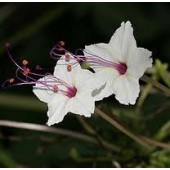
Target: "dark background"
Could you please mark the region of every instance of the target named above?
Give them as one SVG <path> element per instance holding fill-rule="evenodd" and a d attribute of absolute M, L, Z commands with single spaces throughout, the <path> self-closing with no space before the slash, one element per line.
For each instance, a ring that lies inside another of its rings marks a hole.
<path fill-rule="evenodd" d="M 2 59 L 1 59 L 6 65 L 9 61 L 4 56 L 4 44 L 7 42 L 11 42 L 13 49 L 13 55 L 19 59 L 26 56 L 33 64 L 41 63 L 43 65 L 51 66 L 51 62 L 49 59 L 49 52 L 55 43 L 61 40 L 65 41 L 67 49 L 73 52 L 78 48 L 83 48 L 85 45 L 102 42 L 108 42 L 113 33 L 120 25 L 122 21 L 131 21 L 134 28 L 134 32 L 138 45 L 146 48 L 153 52 L 153 58 L 159 58 L 163 61 L 170 62 L 169 56 L 170 50 L 169 46 L 170 42 L 169 38 L 170 22 L 169 18 L 170 16 L 170 7 L 169 3 L 1 3 L 0 18 L 0 29 L 1 33 L 0 38 L 1 39 L 0 43 L 1 47 L 0 51 Z M 10 72 L 10 70 L 6 68 L 5 72 Z M 4 71 L 3 66 L 0 71 Z"/>
<path fill-rule="evenodd" d="M 170 3 L 0 3 L 0 82 L 1 84 L 7 79 L 15 75 L 15 67 L 10 60 L 5 49 L 5 42 L 11 42 L 11 52 L 17 62 L 21 62 L 24 58 L 28 59 L 31 66 L 39 64 L 46 68 L 53 68 L 56 62 L 50 58 L 49 53 L 51 49 L 57 42 L 61 40 L 65 41 L 67 50 L 74 52 L 79 48 L 83 48 L 85 45 L 102 42 L 108 42 L 113 33 L 120 25 L 122 21 L 131 21 L 134 29 L 134 33 L 138 46 L 146 48 L 153 52 L 154 61 L 157 57 L 163 62 L 170 63 Z M 106 150 L 97 146 L 66 137 L 35 132 L 2 127 L 0 130 L 0 166 L 3 167 L 114 167 L 114 160 L 118 162 L 122 167 L 169 167 L 170 155 L 168 151 L 163 149 L 155 148 L 147 150 L 143 149 L 137 144 L 120 132 L 98 118 L 93 117 L 87 120 L 95 127 L 96 131 L 103 135 L 106 139 L 120 147 L 122 149 L 117 153 L 112 153 L 108 159 L 103 161 L 103 157 L 106 157 L 111 153 Z M 114 95 L 97 104 L 105 108 L 114 109 L 115 115 L 120 121 L 133 131 L 154 137 L 161 128 L 169 119 L 169 102 L 167 105 L 164 115 L 160 117 L 160 115 L 151 121 L 145 119 L 146 114 L 152 113 L 169 100 L 163 94 L 156 94 L 156 96 L 150 95 L 145 103 L 144 107 L 141 111 L 142 119 L 135 115 L 135 106 L 122 106 L 114 99 Z M 0 118 L 3 119 L 35 123 L 45 124 L 47 120 L 46 111 L 46 105 L 38 101 L 32 93 L 32 87 L 17 87 L 0 90 Z M 68 115 L 63 122 L 54 126 L 84 132 L 76 118 L 75 115 Z M 52 143 L 42 140 L 41 136 L 52 139 Z M 164 139 L 166 143 L 169 138 L 168 133 Z M 11 140 L 12 136 L 20 139 L 18 140 Z M 74 157 L 78 153 L 82 158 Z M 102 159 L 99 162 L 98 157 Z"/>

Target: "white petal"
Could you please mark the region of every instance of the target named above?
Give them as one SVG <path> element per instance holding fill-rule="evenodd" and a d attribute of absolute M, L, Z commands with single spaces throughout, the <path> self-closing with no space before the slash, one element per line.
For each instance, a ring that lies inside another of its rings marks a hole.
<path fill-rule="evenodd" d="M 61 122 L 64 118 L 65 114 L 66 115 L 68 111 L 68 105 L 67 107 L 68 102 L 68 98 L 65 96 L 60 94 L 56 94 L 50 102 L 49 104 L 48 102 L 48 107 L 49 109 L 47 113 L 47 114 L 49 118 L 47 124 L 49 126 L 53 125 L 53 124 Z"/>
<path fill-rule="evenodd" d="M 75 114 L 84 115 L 86 117 L 90 117 L 93 112 L 94 114 L 95 102 L 93 97 L 92 97 L 90 92 L 86 93 L 88 92 L 78 92 L 74 98 L 70 99 L 69 103 L 70 107 L 69 105 L 69 111 Z"/>
<path fill-rule="evenodd" d="M 97 44 L 86 46 L 85 47 L 84 55 L 86 56 L 90 56 L 95 55 L 93 56 L 98 56 L 109 61 L 113 61 L 113 55 L 112 50 L 111 50 L 109 45 L 104 43 L 100 43 L 98 44 Z"/>
<path fill-rule="evenodd" d="M 139 91 L 140 91 L 139 87 L 139 83 L 138 79 L 132 78 L 133 77 L 120 76 L 115 82 L 114 84 L 115 98 L 121 103 L 126 105 L 130 104 L 134 105 L 138 96 L 139 96 Z"/>
<path fill-rule="evenodd" d="M 79 69 L 79 73 L 78 71 L 74 78 L 74 85 L 81 90 L 90 91 L 91 91 L 97 88 L 100 88 L 104 83 L 99 79 L 98 78 L 95 73 L 90 72 L 90 71 L 85 69 L 81 69 L 80 71 Z"/>
<path fill-rule="evenodd" d="M 102 81 L 103 81 L 103 85 L 100 88 L 96 89 L 92 92 L 92 96 L 94 96 L 96 101 L 102 100 L 102 99 L 111 95 L 114 93 L 114 89 L 113 86 L 114 82 L 118 77 L 119 76 L 118 72 L 113 69 L 109 68 L 105 68 L 100 71 L 96 73 L 96 77 Z"/>
<path fill-rule="evenodd" d="M 132 29 L 131 24 L 128 20 L 126 23 L 122 22 L 121 25 L 121 27 L 119 27 L 111 38 L 110 42 L 109 43 L 111 47 L 112 51 L 112 52 L 114 55 L 115 58 L 116 56 L 122 62 L 126 61 L 130 56 L 134 49 L 136 49 L 136 41 L 133 34 L 133 27 Z"/>
<path fill-rule="evenodd" d="M 74 76 L 81 68 L 79 64 L 74 60 L 76 59 L 70 59 L 70 61 L 68 62 L 66 62 L 64 57 L 65 56 L 61 57 L 60 61 L 59 59 L 55 67 L 54 72 L 54 76 L 61 79 L 66 82 L 70 84 L 72 84 L 72 77 L 74 77 Z M 72 68 L 72 69 L 69 73 L 67 70 L 67 64 L 69 64 L 73 65 Z M 72 58 L 74 58 L 71 55 L 69 56 Z"/>
<path fill-rule="evenodd" d="M 34 85 L 33 87 L 33 91 L 36 96 L 43 102 L 48 103 L 50 101 L 54 94 L 52 90 L 51 90 L 45 86 L 39 83 L 36 83 L 35 87 Z M 45 76 L 45 77 L 38 80 L 40 82 L 46 82 L 46 81 L 51 79 L 50 76 Z"/>
<path fill-rule="evenodd" d="M 152 66 L 152 62 L 153 62 L 152 58 L 149 57 L 153 54 L 148 50 L 143 48 L 137 48 L 134 52 L 129 59 L 127 63 L 128 67 L 128 70 L 129 74 L 130 74 L 135 77 L 140 78 L 144 73 L 147 68 Z"/>

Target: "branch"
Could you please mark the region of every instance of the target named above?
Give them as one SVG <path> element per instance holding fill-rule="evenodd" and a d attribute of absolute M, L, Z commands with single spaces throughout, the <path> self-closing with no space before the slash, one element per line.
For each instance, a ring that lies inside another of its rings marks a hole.
<path fill-rule="evenodd" d="M 170 95 L 170 89 L 165 86 L 161 84 L 155 80 L 151 78 L 146 75 L 142 75 L 144 76 L 140 79 L 143 80 L 143 81 L 151 84 L 162 91 L 167 95 Z"/>
<path fill-rule="evenodd" d="M 165 143 L 156 141 L 147 137 L 143 136 L 140 136 L 144 141 L 151 145 L 163 148 L 169 150 L 170 150 L 170 144 Z"/>
<path fill-rule="evenodd" d="M 36 131 L 51 133 L 60 135 L 67 136 L 78 139 L 86 141 L 92 143 L 100 145 L 100 143 L 95 138 L 88 135 L 77 132 L 72 131 L 63 129 L 61 128 L 56 128 L 50 127 L 43 125 L 35 124 L 31 123 L 27 123 L 12 121 L 4 120 L 0 120 L 0 126 L 16 128 L 20 129 L 24 129 Z M 116 147 L 115 147 L 110 144 L 106 142 L 103 142 L 103 145 L 107 148 L 113 151 L 117 151 L 120 149 Z"/>
<path fill-rule="evenodd" d="M 103 147 L 107 146 L 105 145 L 111 146 L 117 149 L 118 151 L 118 147 L 112 144 L 111 144 L 98 134 L 97 133 L 93 127 L 88 124 L 84 119 L 84 118 L 78 115 L 77 114 L 77 118 L 82 126 L 85 130 L 86 132 L 94 136 Z"/>
<path fill-rule="evenodd" d="M 141 145 L 146 146 L 148 146 L 148 144 L 141 139 L 136 135 L 131 132 L 125 128 L 120 124 L 116 121 L 110 117 L 98 108 L 96 108 L 95 111 L 95 113 L 101 117 L 109 123 L 125 134 Z"/>
<path fill-rule="evenodd" d="M 128 130 L 119 123 L 110 117 L 105 113 L 99 109 L 97 108 L 96 107 L 95 111 L 97 114 L 109 123 L 125 134 L 131 138 L 138 143 L 146 147 L 151 146 L 153 146 L 163 148 L 169 150 L 170 150 L 170 144 L 157 141 L 156 141 L 145 136 L 139 135 L 141 136 L 138 136 L 130 131 Z"/>

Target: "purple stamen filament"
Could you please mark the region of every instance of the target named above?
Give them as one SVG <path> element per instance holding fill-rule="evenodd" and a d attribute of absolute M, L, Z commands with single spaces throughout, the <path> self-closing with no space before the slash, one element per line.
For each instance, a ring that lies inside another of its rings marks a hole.
<path fill-rule="evenodd" d="M 16 86 L 25 85 L 29 85 L 38 84 L 43 86 L 39 87 L 47 91 L 47 89 L 52 91 L 55 93 L 59 93 L 65 95 L 70 98 L 74 97 L 76 95 L 77 91 L 78 90 L 74 87 L 69 85 L 69 84 L 62 80 L 49 73 L 45 74 L 38 74 L 30 71 L 30 69 L 24 64 L 24 66 L 21 66 L 15 61 L 10 53 L 8 48 L 7 47 L 8 53 L 8 54 L 12 62 L 17 66 L 16 73 L 16 78 L 21 82 L 19 83 L 13 84 L 7 87 Z M 11 83 L 9 84 L 13 83 L 14 80 L 10 82 L 10 80 L 8 80 L 4 82 L 3 87 L 5 87 L 7 82 Z M 37 80 L 37 76 L 39 79 L 44 77 L 44 80 Z M 64 87 L 65 90 L 64 91 L 62 87 Z M 24 63 L 27 61 L 25 59 Z"/>
<path fill-rule="evenodd" d="M 118 63 L 110 61 L 109 61 L 98 56 L 93 55 L 93 56 L 91 55 L 89 56 L 79 56 L 79 60 L 81 57 L 83 61 L 84 60 L 85 62 L 85 60 L 89 62 L 90 66 L 97 67 L 106 67 L 113 68 L 118 71 L 120 75 L 124 75 L 125 74 L 127 70 L 127 66 L 126 63 L 122 62 L 118 62 Z"/>
<path fill-rule="evenodd" d="M 50 53 L 51 57 L 54 59 L 60 59 L 58 58 L 62 56 L 61 53 L 60 55 L 61 51 L 66 54 L 70 54 L 72 57 L 71 59 L 75 60 L 77 62 L 73 63 L 72 62 L 72 66 L 76 66 L 76 63 L 84 62 L 85 61 L 89 62 L 90 66 L 97 67 L 107 67 L 112 68 L 118 71 L 120 75 L 124 75 L 125 74 L 127 70 L 127 66 L 126 63 L 122 62 L 113 62 L 105 59 L 101 57 L 94 54 L 92 54 L 84 50 L 80 49 L 78 50 L 80 51 L 84 51 L 89 56 L 79 55 L 75 55 L 66 50 L 64 47 L 59 44 L 55 45 L 57 46 L 54 46 Z"/>
<path fill-rule="evenodd" d="M 127 70 L 127 66 L 126 63 L 122 62 L 113 62 L 105 59 L 101 57 L 90 53 L 86 51 L 84 52 L 87 54 L 89 54 L 89 56 L 85 56 L 87 61 L 89 62 L 91 66 L 96 67 L 94 66 L 98 67 L 102 67 L 100 66 L 112 68 L 116 69 L 119 73 L 120 75 L 124 75 L 125 74 Z"/>

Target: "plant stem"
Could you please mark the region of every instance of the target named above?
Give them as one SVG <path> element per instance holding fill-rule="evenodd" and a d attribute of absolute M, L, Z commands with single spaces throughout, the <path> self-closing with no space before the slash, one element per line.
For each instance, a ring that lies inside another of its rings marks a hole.
<path fill-rule="evenodd" d="M 169 150 L 170 150 L 170 144 L 157 141 L 156 141 L 145 136 L 139 135 L 141 136 L 138 136 L 128 130 L 120 124 L 110 117 L 105 113 L 99 109 L 97 108 L 96 107 L 95 111 L 97 114 L 109 123 L 128 136 L 138 143 L 146 147 L 151 146 L 153 146 L 163 148 Z"/>
<path fill-rule="evenodd" d="M 18 122 L 14 121 L 2 120 L 0 120 L 0 126 L 16 128 L 23 129 L 32 130 L 36 131 L 52 133 L 61 135 L 68 136 L 74 138 L 80 139 L 88 142 L 100 145 L 100 144 L 97 139 L 88 135 L 77 132 L 72 131 L 59 128 L 48 127 L 44 125 L 35 124 L 31 123 Z M 102 144 L 107 148 L 113 151 L 117 151 L 120 149 L 116 147 L 115 147 L 108 143 L 104 141 Z"/>
<path fill-rule="evenodd" d="M 151 78 L 146 75 L 142 75 L 144 76 L 140 79 L 143 80 L 145 82 L 150 83 L 157 88 L 164 92 L 166 95 L 170 95 L 170 89 L 165 86 L 161 84 L 155 80 Z"/>
<path fill-rule="evenodd" d="M 78 115 L 76 116 L 79 122 L 85 130 L 86 132 L 92 135 L 96 134 L 95 130 L 82 118 L 84 117 L 82 117 Z"/>
<path fill-rule="evenodd" d="M 170 150 L 170 144 L 165 143 L 156 141 L 152 139 L 148 138 L 144 136 L 141 136 L 141 140 L 142 139 L 149 144 L 155 146 L 160 147 L 165 149 Z"/>
<path fill-rule="evenodd" d="M 95 111 L 95 113 L 101 117 L 115 127 L 128 136 L 141 145 L 146 146 L 148 146 L 148 144 L 141 139 L 136 135 L 131 132 L 125 128 L 120 124 L 116 121 L 110 117 L 102 111 L 100 109 L 96 108 Z"/>
<path fill-rule="evenodd" d="M 147 83 L 143 90 L 142 90 L 140 95 L 138 99 L 137 106 L 137 107 L 138 113 L 143 104 L 146 98 L 150 92 L 153 86 L 151 83 Z M 154 75 L 153 73 L 152 78 L 154 81 L 158 81 L 158 77 L 155 73 Z"/>
<path fill-rule="evenodd" d="M 101 145 L 103 145 L 105 148 L 105 145 L 111 146 L 115 148 L 117 149 L 115 150 L 119 150 L 120 148 L 112 144 L 111 144 L 104 139 L 102 138 L 104 137 L 102 137 L 96 133 L 95 129 L 88 124 L 84 119 L 85 118 L 80 117 L 82 116 L 77 116 L 77 118 L 83 127 L 86 131 L 88 133 L 92 135 L 96 138 L 97 138 L 97 139 Z"/>

